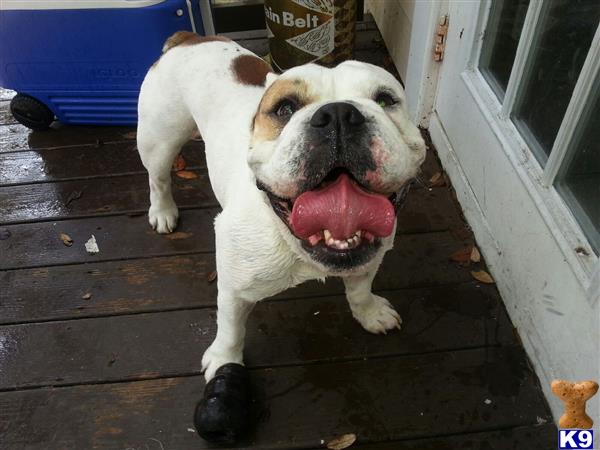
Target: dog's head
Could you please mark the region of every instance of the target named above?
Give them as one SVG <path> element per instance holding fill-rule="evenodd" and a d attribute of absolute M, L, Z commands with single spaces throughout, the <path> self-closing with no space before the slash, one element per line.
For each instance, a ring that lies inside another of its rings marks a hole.
<path fill-rule="evenodd" d="M 354 61 L 349 61 L 330 69 L 311 64 L 293 68 L 279 77 L 269 74 L 267 87 L 254 118 L 252 139 L 248 162 L 255 175 L 258 187 L 266 193 L 274 211 L 285 223 L 312 260 L 334 271 L 348 270 L 368 263 L 381 248 L 381 240 L 392 234 L 395 228 L 396 211 L 425 156 L 425 146 L 418 129 L 409 120 L 402 86 L 392 75 L 379 67 Z"/>

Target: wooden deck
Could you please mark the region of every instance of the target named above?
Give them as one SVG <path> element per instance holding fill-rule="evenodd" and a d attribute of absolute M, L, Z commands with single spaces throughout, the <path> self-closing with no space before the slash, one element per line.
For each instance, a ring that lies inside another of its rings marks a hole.
<path fill-rule="evenodd" d="M 208 181 L 201 142 L 190 142 L 182 151 L 188 170 L 197 175 L 193 180 L 174 177 L 176 199 L 182 211 L 178 232 L 162 237 L 150 230 L 145 214 L 148 204 L 147 176 L 136 153 L 133 129 L 60 127 L 46 133 L 32 133 L 15 123 L 8 112 L 8 98 L 4 92 L 0 100 L 0 444 L 2 450 L 106 449 L 179 450 L 207 448 L 193 430 L 192 417 L 195 404 L 202 396 L 201 356 L 215 334 L 216 284 L 207 280 L 214 267 L 213 219 L 218 209 Z M 427 181 L 441 169 L 431 149 L 421 175 L 425 184 L 413 190 L 401 215 L 395 249 L 388 254 L 374 285 L 399 309 L 404 321 L 403 331 L 383 336 L 370 335 L 351 317 L 340 282 L 308 283 L 257 305 L 248 327 L 246 358 L 255 391 L 256 428 L 242 448 L 299 449 L 322 448 L 331 438 L 353 432 L 359 438 L 352 448 L 386 450 L 496 449 L 547 450 L 556 447 L 556 430 L 538 384 L 494 285 L 480 284 L 470 272 L 485 267 L 483 262 L 465 267 L 448 259 L 453 252 L 474 242 L 449 186 L 429 187 Z M 360 24 L 356 57 L 382 65 L 390 63 L 373 24 Z M 101 252 L 90 256 L 83 245 L 94 234 Z M 244 40 L 247 47 L 265 53 L 265 39 Z M 72 247 L 62 243 L 61 232 L 73 238 Z"/>

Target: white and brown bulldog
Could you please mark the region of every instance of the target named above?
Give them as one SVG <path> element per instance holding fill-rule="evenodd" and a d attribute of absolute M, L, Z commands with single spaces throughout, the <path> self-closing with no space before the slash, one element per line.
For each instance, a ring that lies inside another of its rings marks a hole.
<path fill-rule="evenodd" d="M 168 38 L 159 61 L 150 69 L 142 85 L 139 102 L 138 148 L 150 179 L 149 223 L 160 233 L 170 233 L 176 227 L 178 211 L 171 193 L 170 168 L 182 145 L 199 129 L 205 143 L 207 164 L 214 192 L 223 210 L 215 220 L 218 291 L 217 337 L 205 353 L 202 362 L 207 382 L 223 365 L 242 364 L 246 320 L 255 303 L 308 280 L 336 276 L 342 277 L 352 314 L 368 332 L 381 333 L 400 327 L 401 318 L 386 299 L 371 293 L 371 284 L 386 251 L 392 248 L 396 223 L 396 212 L 425 157 L 425 146 L 418 129 L 409 121 L 402 86 L 392 75 L 379 67 L 350 60 L 330 69 L 309 63 L 276 76 L 261 58 L 224 37 L 203 37 L 183 31 Z"/>

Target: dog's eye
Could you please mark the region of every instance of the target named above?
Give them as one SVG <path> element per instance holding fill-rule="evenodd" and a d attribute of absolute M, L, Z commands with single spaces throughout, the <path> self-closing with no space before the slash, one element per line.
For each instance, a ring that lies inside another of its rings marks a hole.
<path fill-rule="evenodd" d="M 375 101 L 380 107 L 384 108 L 392 106 L 396 104 L 397 100 L 388 93 L 386 92 L 381 92 L 376 95 L 375 100 Z"/>
<path fill-rule="evenodd" d="M 288 118 L 292 116 L 298 109 L 296 103 L 289 99 L 285 99 L 278 104 L 276 111 L 276 116 L 283 118 Z"/>

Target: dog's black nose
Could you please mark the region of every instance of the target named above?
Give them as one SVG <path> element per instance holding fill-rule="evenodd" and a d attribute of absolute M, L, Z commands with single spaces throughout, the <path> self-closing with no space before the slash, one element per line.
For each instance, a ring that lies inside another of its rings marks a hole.
<path fill-rule="evenodd" d="M 335 102 L 324 105 L 315 112 L 310 121 L 311 126 L 315 128 L 340 130 L 340 129 L 357 127 L 361 125 L 365 122 L 365 118 L 362 114 L 356 107 L 349 103 L 343 102 Z"/>

